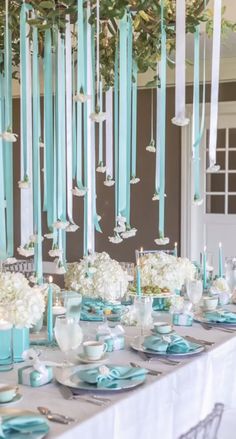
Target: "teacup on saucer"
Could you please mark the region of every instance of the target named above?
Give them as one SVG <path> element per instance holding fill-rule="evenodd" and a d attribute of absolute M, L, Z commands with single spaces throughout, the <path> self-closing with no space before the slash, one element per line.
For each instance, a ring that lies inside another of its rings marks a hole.
<path fill-rule="evenodd" d="M 83 343 L 83 348 L 84 354 L 87 358 L 89 360 L 95 361 L 101 359 L 101 358 L 107 350 L 107 344 L 103 342 L 99 341 L 87 341 Z"/>
<path fill-rule="evenodd" d="M 18 387 L 10 386 L 3 386 L 1 387 L 0 388 L 0 403 L 6 403 L 11 401 L 14 399 L 18 392 Z"/>
<path fill-rule="evenodd" d="M 167 334 L 173 331 L 172 325 L 166 322 L 155 322 L 154 325 L 153 330 L 154 328 L 154 332 L 161 334 Z"/>
<path fill-rule="evenodd" d="M 84 353 L 80 353 L 79 355 L 78 353 L 78 358 L 81 363 L 88 364 L 94 364 L 94 363 L 98 364 L 102 364 L 107 362 L 108 358 L 108 357 L 107 353 L 105 353 L 97 360 L 92 360 L 87 357 Z"/>
<path fill-rule="evenodd" d="M 212 311 L 216 309 L 218 304 L 218 296 L 216 297 L 212 296 L 208 296 L 203 298 L 203 309 L 206 311 Z"/>

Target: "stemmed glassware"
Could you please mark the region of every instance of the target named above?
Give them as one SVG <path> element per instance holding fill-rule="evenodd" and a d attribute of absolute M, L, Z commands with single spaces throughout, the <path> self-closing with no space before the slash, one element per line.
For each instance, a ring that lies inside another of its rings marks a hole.
<path fill-rule="evenodd" d="M 150 326 L 152 322 L 152 303 L 153 299 L 149 296 L 145 296 L 141 295 L 142 296 L 135 296 L 134 300 L 134 304 L 137 314 L 138 322 L 140 326 L 141 330 L 141 337 L 142 335 L 143 337 L 145 328 L 151 327 Z"/>
<path fill-rule="evenodd" d="M 55 327 L 55 337 L 59 347 L 61 351 L 65 354 L 66 358 L 68 358 L 69 354 L 76 351 L 81 344 L 83 339 L 83 335 L 82 330 L 77 319 L 72 319 L 74 318 L 63 316 L 56 316 Z"/>
<path fill-rule="evenodd" d="M 203 287 L 202 280 L 200 279 L 193 279 L 195 280 L 190 280 L 186 282 L 186 288 L 188 297 L 190 301 L 193 305 L 193 309 L 196 311 L 197 310 L 197 306 L 199 303 L 202 297 L 203 291 Z"/>

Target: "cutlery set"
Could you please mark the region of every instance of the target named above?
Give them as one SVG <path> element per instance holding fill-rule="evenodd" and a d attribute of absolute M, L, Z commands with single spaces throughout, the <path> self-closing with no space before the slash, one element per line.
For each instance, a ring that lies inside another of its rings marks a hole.
<path fill-rule="evenodd" d="M 60 385 L 59 389 L 63 397 L 68 400 L 79 400 L 99 406 L 105 406 L 111 402 L 111 399 L 106 398 L 92 394 L 74 394 L 72 390 L 68 387 L 61 385 Z"/>

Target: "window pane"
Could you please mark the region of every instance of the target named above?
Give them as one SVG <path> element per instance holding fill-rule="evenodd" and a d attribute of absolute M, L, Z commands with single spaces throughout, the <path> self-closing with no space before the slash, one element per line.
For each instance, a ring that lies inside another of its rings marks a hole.
<path fill-rule="evenodd" d="M 236 214 L 236 196 L 229 196 L 228 199 L 228 213 L 231 214 Z"/>
<path fill-rule="evenodd" d="M 228 174 L 228 192 L 236 192 L 236 174 Z"/>
<path fill-rule="evenodd" d="M 216 160 L 217 165 L 220 165 L 220 169 L 223 170 L 225 170 L 225 151 L 217 151 Z M 210 167 L 209 166 L 209 155 L 207 151 L 206 162 L 206 168 Z"/>
<path fill-rule="evenodd" d="M 229 166 L 228 164 L 229 170 L 236 170 L 236 151 L 229 151 Z"/>
<path fill-rule="evenodd" d="M 225 212 L 225 197 L 222 195 L 207 195 L 206 198 L 206 213 L 209 214 L 224 214 Z"/>
<path fill-rule="evenodd" d="M 225 190 L 225 174 L 207 174 L 206 177 L 206 188 L 207 192 L 224 192 Z"/>
<path fill-rule="evenodd" d="M 236 128 L 230 128 L 229 131 L 229 148 L 236 148 Z"/>
<path fill-rule="evenodd" d="M 217 148 L 225 148 L 226 142 L 226 129 L 218 129 L 217 132 Z M 210 132 L 208 129 L 206 132 L 206 148 L 209 148 L 209 144 Z"/>

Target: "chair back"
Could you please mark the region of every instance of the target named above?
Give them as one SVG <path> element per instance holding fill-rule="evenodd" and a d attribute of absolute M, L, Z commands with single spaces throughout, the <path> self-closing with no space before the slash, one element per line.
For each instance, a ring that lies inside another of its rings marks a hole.
<path fill-rule="evenodd" d="M 23 260 L 18 260 L 14 263 L 13 264 L 9 264 L 5 262 L 3 262 L 2 267 L 2 271 L 5 272 L 17 273 L 18 272 L 24 274 L 24 275 L 27 279 L 31 278 L 29 277 L 34 274 L 34 260 L 32 259 L 27 259 L 25 260 L 21 259 Z"/>
<path fill-rule="evenodd" d="M 200 421 L 197 425 L 192 428 L 186 433 L 180 436 L 179 439 L 217 439 L 217 435 L 221 421 L 224 408 L 224 405 L 221 403 L 216 403 L 213 410 L 204 420 Z"/>

